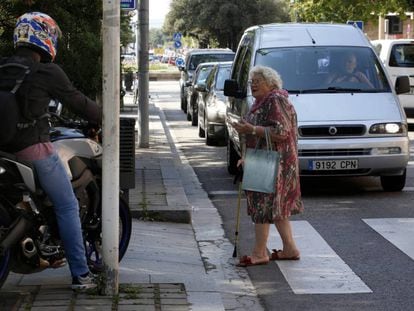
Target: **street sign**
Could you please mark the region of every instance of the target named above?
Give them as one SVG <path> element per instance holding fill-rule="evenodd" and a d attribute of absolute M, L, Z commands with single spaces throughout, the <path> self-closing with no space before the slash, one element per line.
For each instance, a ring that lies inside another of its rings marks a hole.
<path fill-rule="evenodd" d="M 176 32 L 178 33 L 174 33 L 173 36 L 173 41 L 181 41 L 182 35 L 180 32 Z"/>
<path fill-rule="evenodd" d="M 174 47 L 178 49 L 178 47 L 179 49 L 182 45 L 181 41 L 174 41 Z"/>
<path fill-rule="evenodd" d="M 121 9 L 124 10 L 135 10 L 136 8 L 136 0 L 121 0 Z"/>
<path fill-rule="evenodd" d="M 184 59 L 182 57 L 178 57 L 175 62 L 176 66 L 181 67 L 183 67 L 185 63 Z"/>
<path fill-rule="evenodd" d="M 347 21 L 347 24 L 353 25 L 358 28 L 362 30 L 363 30 L 364 24 L 364 22 L 362 21 Z"/>

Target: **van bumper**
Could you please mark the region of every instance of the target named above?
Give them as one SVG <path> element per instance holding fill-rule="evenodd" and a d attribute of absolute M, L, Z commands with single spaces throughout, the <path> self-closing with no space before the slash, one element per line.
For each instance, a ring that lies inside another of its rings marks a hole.
<path fill-rule="evenodd" d="M 299 152 L 299 158 L 300 174 L 305 176 L 369 176 L 402 175 L 407 165 L 409 158 L 409 141 L 408 137 L 383 137 L 379 138 L 338 139 L 335 143 L 330 139 L 308 140 L 299 140 L 298 146 Z M 350 163 L 354 164 L 350 166 L 345 165 L 339 169 L 341 163 Z M 318 161 L 324 162 L 322 166 L 317 166 Z"/>

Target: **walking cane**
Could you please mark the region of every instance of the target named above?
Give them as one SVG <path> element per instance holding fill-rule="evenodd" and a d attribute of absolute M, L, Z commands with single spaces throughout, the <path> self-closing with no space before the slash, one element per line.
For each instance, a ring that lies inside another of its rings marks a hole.
<path fill-rule="evenodd" d="M 242 173 L 242 169 L 240 168 L 236 176 L 235 175 L 234 183 L 236 183 L 238 179 L 239 180 L 238 193 L 237 211 L 236 216 L 236 223 L 235 236 L 234 247 L 233 256 L 231 257 L 236 258 L 237 256 L 238 234 L 239 233 L 240 213 L 241 201 L 242 185 L 241 181 Z"/>

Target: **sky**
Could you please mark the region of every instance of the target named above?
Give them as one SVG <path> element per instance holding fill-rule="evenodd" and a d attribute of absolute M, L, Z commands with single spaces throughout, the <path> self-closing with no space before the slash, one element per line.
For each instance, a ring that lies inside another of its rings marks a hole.
<path fill-rule="evenodd" d="M 161 28 L 163 24 L 164 20 L 165 17 L 169 10 L 169 6 L 171 2 L 171 0 L 149 0 L 149 28 Z"/>

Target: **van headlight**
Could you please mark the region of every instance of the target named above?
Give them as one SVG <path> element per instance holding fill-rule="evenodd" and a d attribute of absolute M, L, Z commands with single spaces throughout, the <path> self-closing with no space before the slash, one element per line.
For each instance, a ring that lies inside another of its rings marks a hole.
<path fill-rule="evenodd" d="M 371 134 L 403 134 L 407 133 L 407 126 L 406 124 L 398 123 L 379 123 L 371 126 L 369 132 Z"/>

